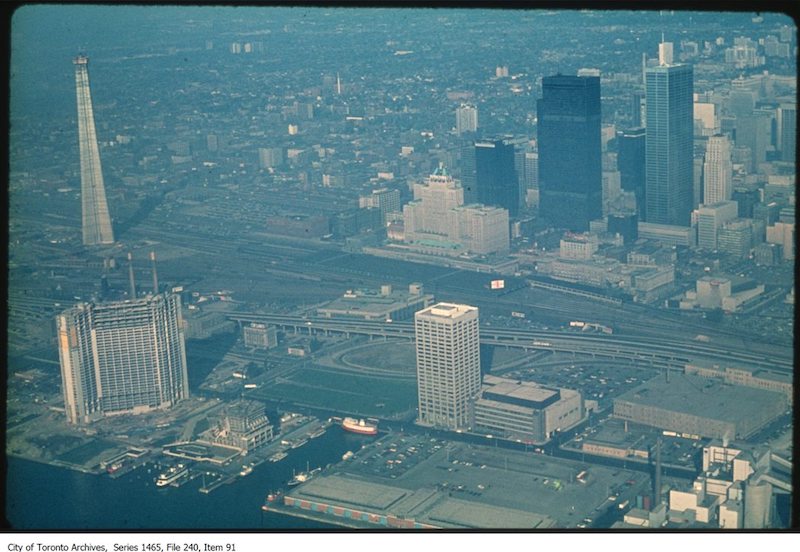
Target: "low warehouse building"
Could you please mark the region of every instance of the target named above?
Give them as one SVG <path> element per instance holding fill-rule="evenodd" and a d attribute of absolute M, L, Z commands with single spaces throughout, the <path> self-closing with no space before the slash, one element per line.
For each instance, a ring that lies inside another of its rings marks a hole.
<path fill-rule="evenodd" d="M 788 401 L 783 393 L 741 386 L 729 385 L 717 380 L 692 375 L 674 374 L 667 379 L 655 378 L 627 392 L 613 401 L 613 415 L 621 419 L 679 433 L 722 439 L 745 439 L 785 412 L 788 407 Z"/>

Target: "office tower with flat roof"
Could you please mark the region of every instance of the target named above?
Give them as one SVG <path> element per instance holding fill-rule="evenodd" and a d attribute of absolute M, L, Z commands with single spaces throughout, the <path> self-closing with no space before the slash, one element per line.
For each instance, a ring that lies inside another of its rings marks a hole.
<path fill-rule="evenodd" d="M 520 189 L 515 167 L 515 155 L 514 146 L 502 140 L 483 140 L 475 143 L 475 182 L 477 190 L 477 202 L 489 206 L 499 207 L 507 210 L 511 217 L 517 216 L 519 212 Z"/>
<path fill-rule="evenodd" d="M 416 354 L 418 389 L 418 424 L 449 429 L 467 428 L 470 423 L 471 402 L 479 395 L 481 384 L 480 352 L 478 317 L 478 308 L 459 304 L 439 303 L 415 313 Z"/>
<path fill-rule="evenodd" d="M 392 189 L 385 187 L 373 190 L 371 194 L 359 197 L 359 208 L 378 208 L 380 213 L 381 223 L 384 227 L 389 220 L 392 213 L 398 213 L 402 212 L 400 191 L 397 189 Z"/>
<path fill-rule="evenodd" d="M 644 128 L 635 128 L 618 133 L 617 140 L 617 166 L 620 173 L 620 184 L 623 191 L 635 193 L 637 211 L 640 219 L 645 217 L 645 162 L 646 132 Z"/>
<path fill-rule="evenodd" d="M 75 424 L 89 423 L 105 416 L 120 414 L 138 414 L 157 409 L 168 409 L 189 395 L 184 333 L 179 296 L 170 294 L 159 294 L 133 300 L 104 303 L 81 303 L 57 316 L 57 331 L 65 408 L 68 421 Z"/>
<path fill-rule="evenodd" d="M 477 203 L 478 201 L 476 181 L 475 150 L 475 145 L 474 141 L 470 141 L 465 144 L 462 144 L 460 148 L 460 154 L 459 171 L 461 184 L 464 191 L 464 203 L 468 204 Z"/>
<path fill-rule="evenodd" d="M 76 83 L 78 130 L 80 159 L 82 212 L 82 240 L 84 245 L 90 246 L 114 243 L 114 236 L 107 202 L 96 134 L 88 72 L 88 57 L 79 56 L 74 59 Z"/>
<path fill-rule="evenodd" d="M 578 231 L 588 231 L 590 221 L 602 217 L 601 109 L 600 98 L 600 78 L 593 76 L 584 77 L 558 75 L 543 78 L 543 94 L 538 103 L 538 124 L 540 215 L 553 226 Z"/>
<path fill-rule="evenodd" d="M 717 231 L 717 249 L 721 252 L 735 257 L 741 259 L 747 257 L 750 253 L 753 247 L 753 225 L 751 219 L 734 219 L 723 224 Z"/>
<path fill-rule="evenodd" d="M 703 204 L 710 204 L 730 200 L 732 196 L 732 174 L 731 145 L 726 135 L 719 134 L 710 137 L 707 143 L 703 172 L 704 183 L 703 192 Z"/>
<path fill-rule="evenodd" d="M 718 243 L 718 232 L 720 227 L 724 224 L 736 218 L 738 214 L 738 210 L 736 202 L 732 201 L 723 201 L 708 205 L 702 205 L 694 211 L 693 216 L 695 219 L 697 227 L 697 243 L 698 247 L 709 250 L 716 250 Z"/>
<path fill-rule="evenodd" d="M 475 106 L 467 104 L 461 104 L 461 106 L 456 109 L 456 132 L 459 136 L 470 133 L 476 133 L 478 126 L 478 111 Z"/>
<path fill-rule="evenodd" d="M 631 127 L 636 128 L 641 127 L 642 123 L 642 107 L 644 94 L 640 91 L 631 92 L 630 105 L 630 115 Z"/>
<path fill-rule="evenodd" d="M 755 183 L 748 185 L 738 185 L 733 188 L 731 199 L 737 202 L 738 208 L 738 218 L 753 218 L 753 214 L 754 206 L 760 202 L 760 190 Z"/>
<path fill-rule="evenodd" d="M 782 104 L 777 111 L 779 151 L 781 152 L 780 159 L 785 162 L 794 163 L 796 159 L 796 151 L 797 123 L 796 104 Z"/>
<path fill-rule="evenodd" d="M 772 115 L 766 111 L 760 110 L 754 110 L 750 115 L 737 117 L 735 139 L 736 145 L 748 148 L 751 156 L 750 162 L 746 164 L 746 170 L 751 173 L 758 173 L 760 169 L 760 165 L 766 162 L 767 156 L 767 151 L 771 143 L 772 125 Z"/>
<path fill-rule="evenodd" d="M 645 71 L 646 97 L 646 222 L 689 227 L 692 208 L 693 188 L 693 68 L 689 65 L 673 65 L 663 58 L 658 66 L 647 67 Z"/>

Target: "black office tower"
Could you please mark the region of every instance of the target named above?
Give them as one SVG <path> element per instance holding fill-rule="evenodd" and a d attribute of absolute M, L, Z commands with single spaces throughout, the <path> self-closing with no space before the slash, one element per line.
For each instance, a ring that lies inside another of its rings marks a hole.
<path fill-rule="evenodd" d="M 483 140 L 475 143 L 475 185 L 477 189 L 477 202 L 485 205 L 500 207 L 508 210 L 510 217 L 516 217 L 519 212 L 520 187 L 515 168 L 514 149 L 513 145 L 500 140 Z"/>
<path fill-rule="evenodd" d="M 629 213 L 627 214 L 609 214 L 607 218 L 607 229 L 610 234 L 618 234 L 623 237 L 624 244 L 629 245 L 638 240 L 638 218 L 636 213 Z"/>
<path fill-rule="evenodd" d="M 641 219 L 645 219 L 645 193 L 646 171 L 645 159 L 646 151 L 646 132 L 643 127 L 624 131 L 617 135 L 617 164 L 620 175 L 620 182 L 622 190 L 635 193 L 636 199 L 637 211 Z"/>
<path fill-rule="evenodd" d="M 601 218 L 602 212 L 601 113 L 599 77 L 582 77 L 557 75 L 543 78 L 543 96 L 538 103 L 539 176 L 540 194 L 540 215 L 554 227 L 578 231 L 589 230 L 589 221 Z"/>
<path fill-rule="evenodd" d="M 474 142 L 470 141 L 466 145 L 462 145 L 460 149 L 461 156 L 460 163 L 460 175 L 461 185 L 464 191 L 464 204 L 470 204 L 479 203 L 476 184 L 476 171 L 475 148 Z"/>

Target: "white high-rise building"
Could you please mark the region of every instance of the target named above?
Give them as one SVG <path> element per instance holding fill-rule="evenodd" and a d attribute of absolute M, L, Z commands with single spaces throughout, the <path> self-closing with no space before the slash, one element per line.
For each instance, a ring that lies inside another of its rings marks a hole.
<path fill-rule="evenodd" d="M 451 429 L 469 428 L 471 401 L 480 393 L 481 381 L 478 308 L 459 304 L 439 303 L 415 313 L 416 356 L 418 388 L 418 424 Z"/>
<path fill-rule="evenodd" d="M 703 172 L 704 178 L 704 199 L 703 203 L 707 205 L 732 199 L 732 173 L 731 144 L 727 136 L 718 134 L 709 138 L 707 145 Z"/>
<path fill-rule="evenodd" d="M 736 218 L 738 211 L 737 202 L 733 201 L 723 201 L 708 205 L 702 205 L 697 209 L 693 211 L 692 216 L 697 228 L 697 245 L 702 248 L 709 250 L 713 250 L 717 249 L 718 233 L 719 229 L 723 224 Z"/>
<path fill-rule="evenodd" d="M 180 297 L 172 294 L 158 294 L 134 300 L 94 304 L 81 303 L 57 316 L 57 332 L 65 408 L 68 421 L 75 424 L 88 423 L 109 415 L 142 413 L 157 409 L 167 409 L 189 396 L 189 390 Z"/>
<path fill-rule="evenodd" d="M 662 41 L 659 45 L 659 65 L 664 66 L 673 65 L 673 43 L 669 42 L 664 42 L 662 37 Z"/>
<path fill-rule="evenodd" d="M 456 109 L 456 131 L 458 135 L 476 132 L 478 127 L 478 111 L 475 106 L 467 104 L 463 104 Z"/>

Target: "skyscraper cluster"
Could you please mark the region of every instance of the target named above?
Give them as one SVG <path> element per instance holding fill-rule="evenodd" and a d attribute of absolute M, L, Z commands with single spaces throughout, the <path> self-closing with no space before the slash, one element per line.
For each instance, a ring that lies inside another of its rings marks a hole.
<path fill-rule="evenodd" d="M 645 67 L 646 129 L 634 128 L 619 133 L 617 145 L 621 190 L 635 195 L 639 219 L 652 223 L 689 227 L 693 202 L 693 71 L 690 65 L 674 64 L 672 43 L 662 42 L 659 46 L 659 64 Z M 543 78 L 542 96 L 537 105 L 539 162 L 540 216 L 552 226 L 573 231 L 587 231 L 591 220 L 601 219 L 603 199 L 603 167 L 602 163 L 600 78 L 585 71 L 579 76 L 557 75 Z M 721 167 L 712 178 L 724 187 L 724 161 L 714 165 Z M 715 143 L 716 159 L 725 155 L 724 145 Z M 635 123 L 640 121 L 638 107 L 640 96 L 636 95 Z"/>

